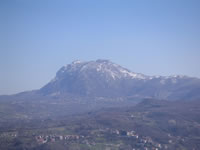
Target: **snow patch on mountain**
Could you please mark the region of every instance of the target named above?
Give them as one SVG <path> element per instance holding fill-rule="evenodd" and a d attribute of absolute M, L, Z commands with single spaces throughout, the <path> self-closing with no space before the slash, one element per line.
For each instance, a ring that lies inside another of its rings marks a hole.
<path fill-rule="evenodd" d="M 79 60 L 78 60 L 74 61 L 73 60 L 72 64 L 79 64 L 83 62 Z"/>
<path fill-rule="evenodd" d="M 145 79 L 147 78 L 143 75 L 136 73 L 131 72 L 125 69 L 120 69 L 120 72 L 124 74 L 124 77 L 129 77 L 139 79 Z"/>

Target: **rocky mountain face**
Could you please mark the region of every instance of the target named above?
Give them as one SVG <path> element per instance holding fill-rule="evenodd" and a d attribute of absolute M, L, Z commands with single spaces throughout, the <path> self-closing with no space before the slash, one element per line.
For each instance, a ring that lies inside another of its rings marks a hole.
<path fill-rule="evenodd" d="M 61 68 L 57 73 L 55 78 L 49 83 L 41 89 L 41 92 L 45 94 L 59 94 L 68 93 L 76 95 L 85 96 L 111 97 L 113 97 L 124 96 L 129 95 L 129 91 L 131 87 L 130 81 L 137 81 L 141 80 L 143 82 L 146 77 L 145 75 L 139 74 L 134 73 L 122 67 L 107 60 L 99 60 L 95 61 L 85 62 L 76 61 L 71 64 L 68 65 Z"/>
<path fill-rule="evenodd" d="M 86 61 L 88 62 L 75 61 L 68 65 L 64 66 L 57 72 L 56 77 L 38 91 L 40 94 L 54 96 L 59 96 L 68 94 L 73 95 L 87 97 L 100 97 L 113 98 L 120 97 L 151 98 L 172 100 L 187 99 L 195 99 L 200 98 L 200 79 L 183 76 L 175 75 L 177 76 L 149 76 L 138 73 L 135 73 L 112 62 L 108 60 L 98 60 L 94 61 Z"/>

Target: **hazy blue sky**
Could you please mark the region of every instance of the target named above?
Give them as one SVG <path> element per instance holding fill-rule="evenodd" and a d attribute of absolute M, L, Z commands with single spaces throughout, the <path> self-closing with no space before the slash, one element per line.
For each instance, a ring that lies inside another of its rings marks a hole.
<path fill-rule="evenodd" d="M 95 60 L 99 58 L 108 59 L 130 69 L 135 72 L 143 73 L 149 75 L 160 75 L 183 74 L 191 76 L 200 77 L 200 0 L 0 0 L 0 94 L 9 94 L 39 88 L 45 84 L 54 77 L 57 70 L 62 66 L 78 59 L 83 60 Z"/>

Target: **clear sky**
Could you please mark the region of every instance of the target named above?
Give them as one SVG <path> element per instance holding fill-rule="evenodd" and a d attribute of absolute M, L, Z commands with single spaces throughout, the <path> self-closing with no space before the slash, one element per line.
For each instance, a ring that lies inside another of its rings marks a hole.
<path fill-rule="evenodd" d="M 0 0 L 0 94 L 10 94 L 39 88 L 51 80 L 60 67 L 77 59 L 84 60 L 108 59 L 125 67 L 133 71 L 149 75 L 172 75 L 177 74 L 200 77 L 200 0 Z"/>

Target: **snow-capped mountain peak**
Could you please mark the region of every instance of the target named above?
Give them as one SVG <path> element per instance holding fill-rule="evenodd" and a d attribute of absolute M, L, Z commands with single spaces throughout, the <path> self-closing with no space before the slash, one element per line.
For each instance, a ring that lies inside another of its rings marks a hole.
<path fill-rule="evenodd" d="M 82 75 L 86 77 L 87 75 L 92 73 L 97 75 L 103 76 L 108 80 L 115 80 L 126 79 L 145 80 L 145 81 L 148 80 L 156 79 L 161 80 L 162 85 L 164 82 L 165 84 L 165 80 L 171 79 L 173 83 L 176 83 L 177 78 L 178 79 L 187 78 L 187 76 L 176 75 L 168 76 L 150 76 L 144 75 L 140 73 L 136 73 L 129 70 L 123 67 L 108 60 L 103 59 L 99 59 L 95 61 L 84 61 L 78 60 L 74 61 L 70 64 L 68 64 L 60 69 L 57 73 L 56 77 L 50 82 L 53 82 L 57 80 L 61 77 L 63 78 L 64 77 L 68 74 L 75 74 L 73 73 L 79 74 L 80 77 Z"/>
<path fill-rule="evenodd" d="M 172 96 L 177 94 L 176 91 L 177 88 L 188 87 L 193 87 L 195 84 L 195 90 L 199 88 L 200 80 L 196 78 L 191 78 L 184 76 L 174 75 L 176 76 L 148 76 L 138 73 L 133 72 L 123 67 L 108 60 L 99 59 L 95 61 L 82 61 L 78 60 L 71 63 L 61 68 L 57 73 L 55 78 L 41 89 L 40 92 L 50 95 L 57 93 L 63 94 L 68 93 L 81 96 L 113 97 L 134 96 L 138 97 L 139 96 L 162 98 L 164 99 Z"/>
<path fill-rule="evenodd" d="M 105 74 L 105 75 L 108 79 L 109 77 L 114 80 L 124 78 L 140 79 L 146 79 L 146 76 L 141 74 L 132 72 L 127 69 L 124 68 L 119 65 L 115 64 L 108 60 L 99 59 L 95 61 L 89 61 L 87 62 L 78 60 L 73 62 L 72 63 L 65 66 L 61 68 L 57 74 L 64 74 L 67 72 L 74 72 L 85 73 L 93 71 L 94 72 L 101 74 Z"/>
<path fill-rule="evenodd" d="M 73 64 L 79 64 L 83 62 L 80 60 L 76 60 L 71 63 Z"/>

